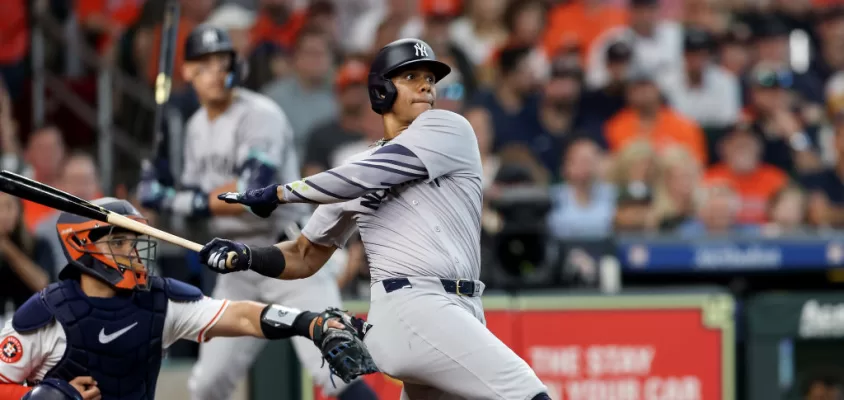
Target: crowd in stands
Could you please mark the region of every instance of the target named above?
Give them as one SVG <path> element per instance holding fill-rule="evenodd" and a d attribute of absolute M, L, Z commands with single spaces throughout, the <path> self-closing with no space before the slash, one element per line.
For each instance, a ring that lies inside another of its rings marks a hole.
<path fill-rule="evenodd" d="M 556 238 L 604 238 L 619 234 L 657 233 L 688 238 L 726 234 L 773 236 L 844 227 L 844 39 L 844 2 L 825 0 L 182 0 L 171 104 L 186 119 L 200 107 L 192 90 L 181 78 L 184 38 L 196 24 L 212 23 L 228 30 L 248 71 L 242 85 L 269 96 L 282 107 L 293 127 L 302 168 L 305 175 L 327 170 L 382 137 L 380 117 L 370 110 L 366 87 L 368 60 L 382 46 L 401 37 L 420 37 L 429 43 L 439 58 L 452 66 L 454 72 L 438 84 L 437 106 L 464 114 L 475 129 L 482 155 L 488 200 L 501 193 L 501 184 L 516 182 L 548 188 L 553 203 L 547 220 L 549 233 Z M 47 9 L 108 61 L 151 88 L 157 71 L 164 0 L 6 0 L 0 3 L 0 74 L 4 83 L 0 114 L 0 142 L 3 168 L 18 171 L 87 199 L 106 193 L 129 196 L 125 188 L 99 188 L 97 168 L 96 158 L 70 147 L 76 126 L 39 125 L 24 134 L 12 108 L 27 108 L 25 92 L 31 72 L 27 66 L 35 9 Z M 48 264 L 52 275 L 62 255 L 39 261 L 38 246 L 58 248 L 50 228 L 56 213 L 42 207 L 0 196 L 0 275 L 36 262 Z M 484 230 L 493 233 L 502 225 L 491 210 L 484 215 Z M 44 280 L 32 274 L 16 274 L 31 288 Z M 131 131 L 133 123 L 116 115 L 116 123 Z M 121 115 L 134 113 L 130 105 L 114 110 Z"/>

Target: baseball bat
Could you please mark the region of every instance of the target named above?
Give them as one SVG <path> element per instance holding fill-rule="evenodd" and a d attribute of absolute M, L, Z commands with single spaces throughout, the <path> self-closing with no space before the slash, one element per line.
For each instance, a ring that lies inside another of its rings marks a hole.
<path fill-rule="evenodd" d="M 170 96 L 172 85 L 172 78 L 178 30 L 180 10 L 179 0 L 168 0 L 165 9 L 161 32 L 161 38 L 159 46 L 159 53 L 158 68 L 155 83 L 155 100 L 156 104 L 154 112 L 154 140 L 152 160 L 156 160 L 160 155 L 159 153 L 164 140 L 162 129 L 164 114 L 163 108 Z M 151 163 L 148 159 L 143 163 Z"/>
<path fill-rule="evenodd" d="M 0 190 L 11 195 L 59 210 L 100 221 L 138 233 L 146 235 L 184 248 L 198 252 L 202 249 L 202 245 L 161 230 L 119 214 L 113 212 L 53 187 L 4 170 L 0 172 Z"/>

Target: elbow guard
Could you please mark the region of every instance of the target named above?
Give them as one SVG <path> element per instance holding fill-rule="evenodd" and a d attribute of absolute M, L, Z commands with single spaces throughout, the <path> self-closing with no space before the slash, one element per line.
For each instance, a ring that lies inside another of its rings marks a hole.
<path fill-rule="evenodd" d="M 295 336 L 301 336 L 310 338 L 310 322 L 318 315 L 315 313 L 286 307 L 279 305 L 268 305 L 262 310 L 261 317 L 261 329 L 265 338 L 272 340 L 283 339 Z"/>

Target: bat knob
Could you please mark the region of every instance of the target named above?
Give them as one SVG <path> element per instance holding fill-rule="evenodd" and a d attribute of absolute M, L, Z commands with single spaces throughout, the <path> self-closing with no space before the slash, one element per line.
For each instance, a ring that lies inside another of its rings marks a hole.
<path fill-rule="evenodd" d="M 236 252 L 232 251 L 227 254 L 226 263 L 226 268 L 229 269 L 234 269 L 234 265 L 237 261 L 238 259 L 238 255 Z"/>

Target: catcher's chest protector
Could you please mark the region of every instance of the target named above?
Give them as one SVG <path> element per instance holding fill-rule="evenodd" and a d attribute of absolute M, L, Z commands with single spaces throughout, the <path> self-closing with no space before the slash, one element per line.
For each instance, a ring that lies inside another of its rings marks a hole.
<path fill-rule="evenodd" d="M 151 279 L 151 290 L 147 292 L 135 292 L 128 297 L 105 298 L 90 298 L 84 295 L 76 280 L 65 280 L 50 286 L 39 295 L 35 295 L 15 315 L 15 327 L 36 329 L 49 323 L 52 318 L 44 318 L 45 313 L 52 316 L 63 328 L 67 338 L 67 349 L 61 361 L 46 374 L 45 378 L 55 378 L 68 381 L 79 376 L 92 376 L 101 392 L 103 400 L 131 400 L 154 399 L 155 387 L 163 356 L 162 341 L 168 298 L 163 289 L 162 279 Z M 26 316 L 18 315 L 26 311 Z"/>

